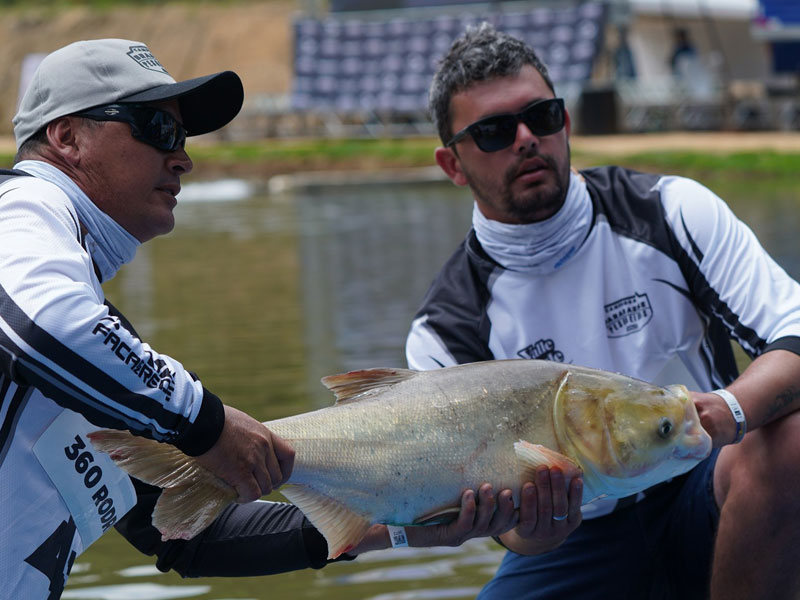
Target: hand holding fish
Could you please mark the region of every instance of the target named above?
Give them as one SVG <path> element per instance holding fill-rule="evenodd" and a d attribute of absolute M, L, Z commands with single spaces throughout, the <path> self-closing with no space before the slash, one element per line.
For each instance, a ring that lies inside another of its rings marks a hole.
<path fill-rule="evenodd" d="M 253 501 L 270 492 L 284 483 L 291 473 L 294 460 L 294 451 L 290 445 L 259 422 L 243 412 L 225 405 L 225 424 L 219 440 L 208 452 L 195 458 L 201 465 L 234 488 L 238 496 L 237 501 L 243 503 Z"/>
<path fill-rule="evenodd" d="M 714 393 L 708 393 L 690 392 L 690 396 L 696 407 L 702 426 L 712 439 L 712 443 L 715 448 L 734 443 L 737 438 L 737 424 L 730 409 L 722 397 Z"/>
<path fill-rule="evenodd" d="M 496 496 L 490 484 L 486 483 L 479 487 L 477 502 L 473 490 L 467 490 L 462 494 L 460 510 L 457 519 L 445 525 L 422 527 L 410 527 L 406 529 L 410 545 L 419 547 L 440 546 L 459 546 L 469 539 L 477 537 L 497 536 L 510 530 L 517 524 L 518 516 L 514 508 L 512 493 L 510 489 L 501 490 Z"/>
<path fill-rule="evenodd" d="M 583 494 L 583 482 L 579 476 L 566 480 L 564 472 L 558 467 L 549 468 L 541 467 L 536 470 L 535 482 L 527 482 L 522 486 L 519 513 L 519 522 L 515 528 L 500 537 L 503 544 L 508 548 L 520 554 L 535 555 L 550 551 L 558 546 L 580 525 L 582 518 L 580 507 Z"/>
<path fill-rule="evenodd" d="M 518 520 L 518 513 L 514 508 L 512 490 L 505 489 L 495 496 L 491 484 L 485 483 L 479 488 L 477 501 L 473 490 L 467 489 L 462 493 L 460 508 L 457 518 L 449 523 L 424 527 L 406 527 L 405 532 L 410 547 L 458 546 L 470 539 L 479 537 L 496 536 L 508 531 L 516 525 Z M 384 525 L 376 524 L 370 528 L 360 543 L 347 554 L 356 555 L 369 551 L 385 549 L 390 547 L 389 535 Z"/>

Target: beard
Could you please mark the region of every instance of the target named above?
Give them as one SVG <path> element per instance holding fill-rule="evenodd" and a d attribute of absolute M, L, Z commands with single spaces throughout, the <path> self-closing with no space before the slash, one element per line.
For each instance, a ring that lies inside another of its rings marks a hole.
<path fill-rule="evenodd" d="M 565 200 L 569 183 L 570 161 L 570 149 L 567 143 L 567 157 L 561 166 L 552 156 L 539 154 L 533 149 L 520 156 L 516 162 L 506 170 L 499 182 L 494 178 L 482 177 L 461 167 L 469 186 L 478 201 L 494 209 L 495 213 L 502 214 L 509 223 L 525 224 L 545 220 L 558 212 Z M 547 171 L 552 175 L 549 181 L 544 181 L 520 190 L 513 190 L 515 180 L 519 175 L 520 164 L 532 158 L 538 158 L 545 162 Z"/>

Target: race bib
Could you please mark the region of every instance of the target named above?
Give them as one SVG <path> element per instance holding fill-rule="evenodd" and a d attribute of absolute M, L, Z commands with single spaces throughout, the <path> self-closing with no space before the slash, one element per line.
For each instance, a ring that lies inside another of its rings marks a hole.
<path fill-rule="evenodd" d="M 40 437 L 33 448 L 35 455 L 58 490 L 73 518 L 85 549 L 95 541 L 135 505 L 136 497 L 133 485 L 128 476 L 112 462 L 109 456 L 94 449 L 85 434 L 98 429 L 77 413 L 65 409 Z"/>

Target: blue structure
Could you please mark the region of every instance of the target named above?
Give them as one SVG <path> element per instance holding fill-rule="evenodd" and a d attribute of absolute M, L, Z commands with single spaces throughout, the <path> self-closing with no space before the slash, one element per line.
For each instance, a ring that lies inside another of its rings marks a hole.
<path fill-rule="evenodd" d="M 772 69 L 774 73 L 795 73 L 800 75 L 800 2 L 796 0 L 759 0 L 761 16 L 757 20 L 756 25 L 765 39 L 770 40 L 772 55 Z"/>
<path fill-rule="evenodd" d="M 377 112 L 394 113 L 418 113 L 427 111 L 427 91 L 438 60 L 467 26 L 487 20 L 499 29 L 523 39 L 536 49 L 547 65 L 555 83 L 589 81 L 595 58 L 601 48 L 606 15 L 605 5 L 596 1 L 561 8 L 536 8 L 525 11 L 482 14 L 442 14 L 419 19 L 408 12 L 381 13 L 397 15 L 380 19 L 333 17 L 324 19 L 300 18 L 294 22 L 294 78 L 291 99 L 292 109 L 334 111 L 340 113 Z"/>

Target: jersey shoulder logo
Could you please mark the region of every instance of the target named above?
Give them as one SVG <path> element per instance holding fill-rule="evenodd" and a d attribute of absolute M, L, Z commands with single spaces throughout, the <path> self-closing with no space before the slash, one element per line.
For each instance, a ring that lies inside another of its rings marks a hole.
<path fill-rule="evenodd" d="M 627 296 L 605 305 L 605 321 L 608 338 L 616 338 L 626 336 L 638 332 L 648 324 L 653 316 L 653 310 L 647 294 L 640 294 L 635 292 L 633 295 Z"/>
<path fill-rule="evenodd" d="M 518 351 L 517 355 L 524 359 L 551 360 L 551 361 L 564 362 L 564 354 L 555 348 L 555 342 L 551 339 L 541 339 L 536 342 Z"/>

